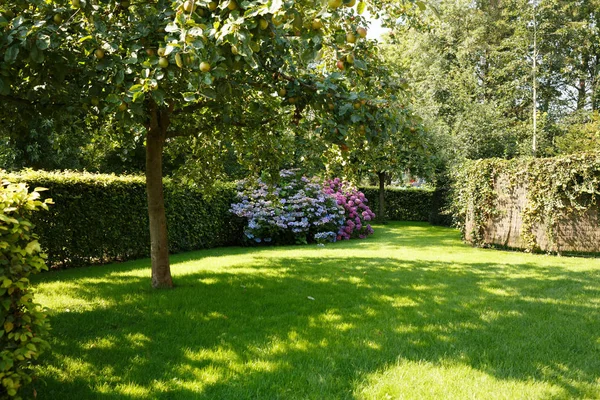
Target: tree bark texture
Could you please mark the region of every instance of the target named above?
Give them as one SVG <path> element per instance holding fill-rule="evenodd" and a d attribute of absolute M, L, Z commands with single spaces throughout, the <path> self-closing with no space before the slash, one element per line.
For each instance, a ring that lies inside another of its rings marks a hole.
<path fill-rule="evenodd" d="M 148 128 L 146 144 L 146 181 L 151 248 L 152 282 L 153 288 L 171 288 L 173 285 L 169 263 L 168 240 L 167 224 L 164 201 L 162 173 L 162 156 L 169 120 L 169 110 L 161 110 L 154 102 L 150 108 L 150 123 Z"/>
<path fill-rule="evenodd" d="M 378 173 L 379 183 L 379 203 L 378 216 L 378 220 L 382 221 L 386 221 L 385 212 L 385 180 L 386 176 L 385 172 L 380 172 Z"/>

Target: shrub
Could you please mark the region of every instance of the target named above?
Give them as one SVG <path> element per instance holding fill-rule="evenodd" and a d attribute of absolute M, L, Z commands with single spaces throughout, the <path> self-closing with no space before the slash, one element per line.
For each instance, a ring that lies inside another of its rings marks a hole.
<path fill-rule="evenodd" d="M 264 243 L 281 244 L 317 242 L 321 243 L 335 241 L 338 232 L 344 221 L 344 209 L 338 205 L 334 197 L 325 193 L 320 182 L 300 175 L 297 170 L 282 170 L 280 174 L 280 182 L 271 186 L 259 179 L 255 184 L 247 181 L 240 183 L 237 203 L 231 205 L 231 211 L 238 216 L 247 219 L 247 224 L 244 231 L 247 242 Z"/>
<path fill-rule="evenodd" d="M 401 221 L 430 221 L 430 214 L 433 212 L 438 212 L 433 203 L 434 192 L 430 189 L 416 188 L 399 188 L 391 187 L 385 189 L 385 211 L 386 215 L 382 220 Z M 371 199 L 370 204 L 371 208 L 375 210 L 379 210 L 379 189 L 376 187 L 363 187 L 361 189 L 367 198 Z"/>
<path fill-rule="evenodd" d="M 48 209 L 49 200 L 41 201 L 37 189 L 30 194 L 25 183 L 15 184 L 4 182 L 0 185 L 0 307 L 2 314 L 0 335 L 0 398 L 17 397 L 20 388 L 31 381 L 31 365 L 41 352 L 50 346 L 43 338 L 49 328 L 45 315 L 33 301 L 28 276 L 47 268 L 44 261 L 45 256 L 41 251 L 37 235 L 33 233 L 33 225 L 29 220 L 33 212 L 42 209 Z"/>
<path fill-rule="evenodd" d="M 363 193 L 347 182 L 343 182 L 338 178 L 326 181 L 324 185 L 324 192 L 335 197 L 337 204 L 343 207 L 345 212 L 345 218 L 344 223 L 338 232 L 336 240 L 347 240 L 353 238 L 364 238 L 374 232 L 368 221 L 374 220 L 375 215 L 367 205 L 368 201 Z"/>
<path fill-rule="evenodd" d="M 120 176 L 84 173 L 33 172 L 26 171 L 19 174 L 5 176 L 9 180 L 28 183 L 30 187 L 41 186 L 49 189 L 45 193 L 57 203 L 46 213 L 38 213 L 32 217 L 40 237 L 40 243 L 48 255 L 48 264 L 52 267 L 74 267 L 144 257 L 149 255 L 150 245 L 145 185 L 143 176 Z M 169 249 L 172 253 L 241 243 L 243 222 L 229 213 L 230 204 L 236 197 L 235 184 L 216 184 L 210 197 L 205 196 L 204 192 L 198 188 L 181 184 L 165 179 L 165 200 L 169 239 Z"/>

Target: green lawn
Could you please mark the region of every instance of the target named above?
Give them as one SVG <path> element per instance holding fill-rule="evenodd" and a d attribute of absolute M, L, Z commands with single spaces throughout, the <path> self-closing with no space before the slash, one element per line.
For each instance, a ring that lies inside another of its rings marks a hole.
<path fill-rule="evenodd" d="M 413 223 L 396 223 L 376 227 L 376 234 L 368 239 L 327 245 L 277 248 L 226 248 L 182 254 L 171 257 L 176 289 L 164 291 L 151 290 L 148 260 L 43 274 L 37 277 L 37 300 L 49 309 L 52 326 L 52 352 L 43 357 L 35 387 L 38 399 L 347 399 L 475 399 L 499 399 L 600 398 L 600 259 L 565 258 L 470 248 L 462 243 L 456 230 Z"/>

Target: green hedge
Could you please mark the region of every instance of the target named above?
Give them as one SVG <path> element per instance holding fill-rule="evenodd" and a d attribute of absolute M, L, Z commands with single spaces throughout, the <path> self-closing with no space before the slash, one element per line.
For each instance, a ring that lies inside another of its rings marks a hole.
<path fill-rule="evenodd" d="M 386 220 L 401 221 L 430 221 L 431 213 L 437 210 L 432 210 L 434 191 L 428 189 L 406 188 L 385 188 L 385 198 Z M 360 189 L 365 195 L 369 201 L 369 206 L 377 215 L 379 208 L 379 189 L 376 187 L 364 187 Z"/>
<path fill-rule="evenodd" d="M 71 267 L 144 257 L 149 255 L 150 245 L 144 177 L 70 173 L 26 172 L 15 175 L 5 175 L 8 179 L 25 182 L 31 187 L 42 187 L 50 189 L 41 193 L 46 197 L 51 197 L 56 204 L 47 212 L 36 215 L 34 220 L 41 243 L 48 255 L 48 264 L 54 267 Z M 165 184 L 165 200 L 169 234 L 170 253 L 238 244 L 242 234 L 242 221 L 229 212 L 230 205 L 235 197 L 235 187 L 232 183 L 218 185 L 208 200 L 198 188 L 180 186 L 166 179 Z"/>

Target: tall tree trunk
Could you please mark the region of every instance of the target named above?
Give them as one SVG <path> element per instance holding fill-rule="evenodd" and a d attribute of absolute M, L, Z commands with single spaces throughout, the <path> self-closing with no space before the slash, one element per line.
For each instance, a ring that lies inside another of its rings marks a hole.
<path fill-rule="evenodd" d="M 580 79 L 578 87 L 577 110 L 583 110 L 585 106 L 586 102 L 586 97 L 587 93 L 586 86 L 586 82 L 584 79 Z"/>
<path fill-rule="evenodd" d="M 169 123 L 169 110 L 161 110 L 155 103 L 151 103 L 150 109 L 151 117 L 146 140 L 146 180 L 151 248 L 152 278 L 152 287 L 157 288 L 169 288 L 173 286 L 169 262 L 167 225 L 164 201 L 162 174 L 162 155 Z"/>
<path fill-rule="evenodd" d="M 380 172 L 378 173 L 379 183 L 379 201 L 378 220 L 385 222 L 386 218 L 385 213 L 385 180 L 386 176 L 385 172 Z"/>

